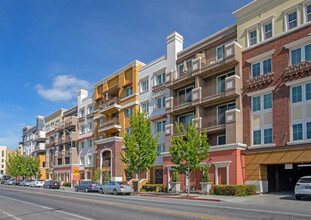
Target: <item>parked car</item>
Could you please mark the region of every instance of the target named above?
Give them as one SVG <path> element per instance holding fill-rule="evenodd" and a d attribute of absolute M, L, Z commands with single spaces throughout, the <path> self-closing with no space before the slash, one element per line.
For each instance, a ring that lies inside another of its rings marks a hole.
<path fill-rule="evenodd" d="M 12 185 L 12 184 L 14 180 L 15 179 L 8 179 L 7 182 L 6 186 L 7 185 Z"/>
<path fill-rule="evenodd" d="M 3 184 L 9 179 L 11 178 L 8 176 L 3 176 L 0 181 L 1 184 Z"/>
<path fill-rule="evenodd" d="M 75 186 L 75 190 L 76 192 L 80 190 L 82 190 L 86 192 L 97 191 L 97 193 L 99 189 L 99 185 L 94 181 L 85 181 L 81 183 L 80 184 Z"/>
<path fill-rule="evenodd" d="M 295 189 L 295 196 L 297 200 L 301 200 L 302 197 L 311 197 L 311 176 L 304 176 L 303 178 L 302 176 L 296 184 Z"/>
<path fill-rule="evenodd" d="M 33 180 L 30 184 L 31 187 L 43 187 L 44 183 L 46 183 L 42 180 Z"/>
<path fill-rule="evenodd" d="M 20 181 L 18 180 L 13 180 L 12 185 L 19 185 L 20 183 Z"/>
<path fill-rule="evenodd" d="M 119 193 L 129 195 L 134 192 L 134 187 L 123 181 L 111 181 L 106 184 L 100 187 L 99 189 L 99 193 L 103 194 L 104 193 L 113 193 L 114 195 L 121 194 Z"/>
<path fill-rule="evenodd" d="M 43 184 L 43 188 L 52 189 L 60 189 L 60 183 L 56 181 L 51 180 L 49 181 L 48 181 Z"/>
<path fill-rule="evenodd" d="M 30 186 L 31 180 L 24 180 L 20 182 L 20 186 Z"/>

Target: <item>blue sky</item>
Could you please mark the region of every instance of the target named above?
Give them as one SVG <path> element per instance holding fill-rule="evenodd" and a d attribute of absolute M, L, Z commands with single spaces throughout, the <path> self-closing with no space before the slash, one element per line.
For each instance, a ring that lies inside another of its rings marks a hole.
<path fill-rule="evenodd" d="M 219 1 L 209 0 L 174 0 L 158 0 L 154 1 L 144 0 L 119 1 L 87 0 L 53 0 L 48 1 L 36 0 L 19 1 L 11 0 L 1 0 L 0 5 L 0 89 L 1 94 L 0 105 L 0 144 L 12 149 L 17 147 L 22 135 L 22 128 L 27 125 L 34 126 L 37 115 L 47 116 L 60 108 L 69 108 L 76 105 L 76 93 L 81 88 L 85 88 L 92 92 L 92 85 L 136 59 L 148 63 L 166 53 L 166 38 L 171 32 L 176 31 L 183 35 L 185 48 L 225 27 L 236 22 L 232 12 L 250 2 L 250 0 L 223 0 Z"/>

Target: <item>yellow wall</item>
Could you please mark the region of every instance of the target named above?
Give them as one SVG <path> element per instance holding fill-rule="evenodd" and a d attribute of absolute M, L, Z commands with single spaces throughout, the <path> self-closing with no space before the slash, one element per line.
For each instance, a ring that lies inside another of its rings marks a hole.
<path fill-rule="evenodd" d="M 240 18 L 237 18 L 237 39 L 238 43 L 243 47 L 241 48 L 247 48 L 247 29 L 257 24 L 258 26 L 259 33 L 261 33 L 261 23 L 272 16 L 273 16 L 274 20 L 274 31 L 273 36 L 283 33 L 285 31 L 284 18 L 284 14 L 283 12 L 292 7 L 299 4 L 298 22 L 298 26 L 303 23 L 303 9 L 302 3 L 301 5 L 302 0 L 275 0 L 271 1 L 263 6 L 258 8 L 258 7 L 252 10 L 248 9 L 251 7 L 247 7 L 243 10 L 247 11 L 246 15 Z M 257 39 L 261 42 L 261 34 L 257 34 Z"/>
<path fill-rule="evenodd" d="M 281 164 L 304 163 L 311 163 L 311 149 L 298 149 L 296 150 L 288 150 L 271 152 L 259 153 L 249 154 L 245 155 L 245 181 L 254 181 L 263 180 L 261 181 L 267 180 L 267 165 L 272 164 Z"/>

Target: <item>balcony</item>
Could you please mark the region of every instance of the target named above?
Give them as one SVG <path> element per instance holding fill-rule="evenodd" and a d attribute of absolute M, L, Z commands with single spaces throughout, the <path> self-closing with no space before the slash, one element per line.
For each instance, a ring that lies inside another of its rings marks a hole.
<path fill-rule="evenodd" d="M 39 131 L 38 133 L 34 138 L 34 140 L 38 141 L 42 141 L 45 140 L 46 136 L 46 132 L 44 131 Z"/>
<path fill-rule="evenodd" d="M 45 149 L 45 143 L 38 143 L 35 147 L 35 151 L 44 151 Z"/>
<path fill-rule="evenodd" d="M 58 151 L 57 153 L 56 151 L 56 157 L 58 158 L 62 158 L 62 151 Z"/>
<path fill-rule="evenodd" d="M 70 149 L 66 149 L 68 150 L 65 150 L 65 157 L 71 156 L 70 155 Z"/>
<path fill-rule="evenodd" d="M 284 71 L 285 77 L 291 77 L 299 74 L 300 75 L 304 73 L 306 73 L 310 72 L 311 68 L 311 61 L 303 61 L 305 62 L 301 62 L 297 64 L 291 66 L 285 69 L 285 73 Z"/>
<path fill-rule="evenodd" d="M 94 112 L 91 112 L 87 114 L 86 117 L 88 119 L 95 117 L 94 116 Z"/>
<path fill-rule="evenodd" d="M 63 128 L 70 129 L 74 128 L 76 126 L 78 119 L 75 117 L 68 117 L 70 118 L 66 118 L 63 122 Z"/>
<path fill-rule="evenodd" d="M 102 132 L 104 131 L 106 132 L 119 131 L 121 130 L 121 126 L 118 118 L 113 118 L 113 119 L 106 121 L 101 124 L 99 124 L 98 128 L 98 132 Z"/>
<path fill-rule="evenodd" d="M 163 90 L 165 90 L 166 87 L 164 82 L 158 85 L 153 86 L 152 88 L 152 92 L 155 93 L 159 92 Z"/>
<path fill-rule="evenodd" d="M 85 116 L 81 116 L 83 117 L 79 117 L 78 120 L 79 123 L 85 121 Z"/>
<path fill-rule="evenodd" d="M 180 113 L 182 111 L 186 110 L 190 107 L 192 107 L 193 91 L 195 91 L 196 90 L 192 90 L 191 93 L 190 93 L 186 95 L 182 95 L 175 97 L 170 97 L 166 98 L 165 102 L 165 106 L 166 114 L 172 113 L 172 112 L 176 113 Z"/>
<path fill-rule="evenodd" d="M 120 101 L 118 97 L 115 97 L 109 100 L 104 102 L 98 106 L 98 111 L 99 113 L 103 113 L 109 111 L 111 111 L 120 110 L 121 106 L 120 105 Z"/>
<path fill-rule="evenodd" d="M 274 79 L 274 73 L 272 72 L 268 73 L 265 74 L 261 75 L 260 75 L 256 77 L 251 78 L 248 80 L 247 81 L 246 86 L 247 88 L 251 88 L 263 85 L 264 84 L 272 82 Z"/>

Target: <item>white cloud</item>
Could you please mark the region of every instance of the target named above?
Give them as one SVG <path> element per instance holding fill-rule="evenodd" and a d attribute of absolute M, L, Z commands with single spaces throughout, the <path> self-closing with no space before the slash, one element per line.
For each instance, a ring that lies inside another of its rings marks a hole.
<path fill-rule="evenodd" d="M 67 101 L 71 99 L 76 96 L 78 91 L 82 88 L 86 89 L 87 90 L 91 87 L 90 83 L 88 81 L 79 79 L 71 75 L 59 75 L 54 78 L 53 81 L 51 88 L 49 89 L 44 88 L 41 84 L 37 84 L 35 87 L 39 95 L 48 100 L 51 101 L 55 102 L 60 101 Z"/>
<path fill-rule="evenodd" d="M 10 149 L 16 149 L 18 148 L 18 144 L 21 139 L 20 135 L 16 134 L 15 134 L 12 132 L 8 130 L 7 131 L 6 129 L 5 134 L 6 132 L 5 137 L 0 137 L 0 140 L 1 146 L 6 146 Z"/>

